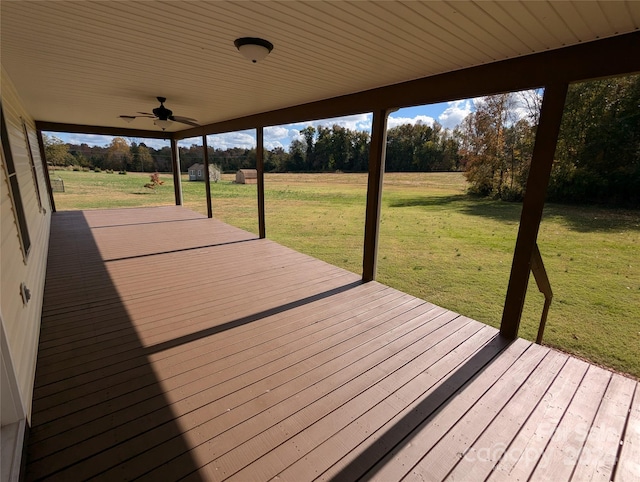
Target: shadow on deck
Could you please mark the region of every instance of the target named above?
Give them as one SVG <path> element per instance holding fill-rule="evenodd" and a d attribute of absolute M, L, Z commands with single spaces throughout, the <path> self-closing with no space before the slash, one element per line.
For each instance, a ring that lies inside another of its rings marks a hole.
<path fill-rule="evenodd" d="M 640 436 L 639 393 L 637 382 L 521 339 L 509 344 L 492 328 L 375 282 L 365 284 L 354 274 L 180 207 L 56 213 L 53 218 L 26 479 L 180 480 L 339 480 L 491 480 L 532 479 L 541 480 L 638 479 Z"/>

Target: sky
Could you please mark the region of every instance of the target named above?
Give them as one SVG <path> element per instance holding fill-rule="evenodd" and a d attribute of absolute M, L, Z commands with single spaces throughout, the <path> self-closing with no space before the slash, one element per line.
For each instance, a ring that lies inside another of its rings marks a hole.
<path fill-rule="evenodd" d="M 469 99 L 451 102 L 404 108 L 390 114 L 388 121 L 389 128 L 408 123 L 413 124 L 420 122 L 431 126 L 436 120 L 446 128 L 453 128 L 461 122 L 465 116 L 472 112 L 474 103 L 473 99 Z M 301 130 L 309 125 L 316 127 L 320 125 L 329 127 L 335 124 L 353 130 L 370 132 L 372 119 L 372 113 L 344 117 L 269 127 L 264 128 L 264 141 L 266 149 L 271 150 L 277 147 L 281 147 L 287 150 L 293 140 L 299 138 Z M 225 149 L 234 147 L 251 148 L 256 146 L 255 130 L 250 130 L 207 136 L 208 145 L 216 148 Z M 113 137 L 83 134 L 49 133 L 67 143 L 105 146 L 109 145 Z M 131 142 L 143 142 L 150 147 L 158 149 L 169 145 L 168 141 L 152 139 L 134 138 L 127 138 Z M 194 144 L 201 145 L 201 138 L 194 138 L 181 140 L 179 145 L 187 147 Z"/>

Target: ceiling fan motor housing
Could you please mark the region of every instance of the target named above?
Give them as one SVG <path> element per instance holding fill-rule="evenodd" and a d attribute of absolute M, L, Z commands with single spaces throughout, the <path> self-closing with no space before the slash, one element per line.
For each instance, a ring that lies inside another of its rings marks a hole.
<path fill-rule="evenodd" d="M 166 100 L 166 98 L 162 97 L 157 97 L 157 98 L 161 105 L 153 110 L 154 115 L 158 117 L 158 119 L 163 120 L 168 120 L 171 115 L 172 117 L 172 111 L 164 106 L 163 104 Z"/>

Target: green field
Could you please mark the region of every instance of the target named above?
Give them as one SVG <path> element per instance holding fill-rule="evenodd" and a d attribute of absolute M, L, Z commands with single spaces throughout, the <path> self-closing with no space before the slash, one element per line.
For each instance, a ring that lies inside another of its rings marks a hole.
<path fill-rule="evenodd" d="M 474 198 L 466 194 L 466 183 L 461 173 L 433 173 L 397 174 L 385 174 L 377 279 L 381 282 L 493 326 L 499 326 L 522 204 Z M 544 338 L 545 343 L 640 378 L 640 212 L 549 204 L 546 208 L 538 242 L 554 293 Z M 366 188 L 366 174 L 267 174 L 265 178 L 267 238 L 361 274 Z M 136 173 L 124 175 L 88 172 L 57 171 L 52 177 L 62 177 L 67 192 L 54 195 L 58 210 L 174 204 L 172 176 L 160 175 L 166 183 L 154 192 L 143 187 L 150 176 Z M 256 185 L 235 185 L 231 175 L 224 175 L 222 181 L 212 185 L 214 217 L 257 234 Z M 524 338 L 535 339 L 544 300 L 531 277 L 520 334 Z M 184 206 L 206 214 L 204 182 L 187 182 L 183 175 Z"/>

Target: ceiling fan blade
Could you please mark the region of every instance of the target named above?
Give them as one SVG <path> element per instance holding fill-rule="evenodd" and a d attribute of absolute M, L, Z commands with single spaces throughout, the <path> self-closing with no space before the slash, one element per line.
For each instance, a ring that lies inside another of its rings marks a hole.
<path fill-rule="evenodd" d="M 151 113 L 145 112 L 138 112 L 138 114 L 142 114 L 144 116 L 150 117 L 155 119 L 156 115 Z"/>
<path fill-rule="evenodd" d="M 169 116 L 169 119 L 178 122 L 196 127 L 200 126 L 195 119 L 179 116 Z"/>

